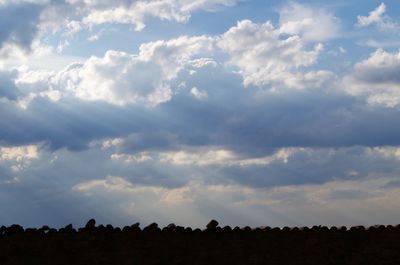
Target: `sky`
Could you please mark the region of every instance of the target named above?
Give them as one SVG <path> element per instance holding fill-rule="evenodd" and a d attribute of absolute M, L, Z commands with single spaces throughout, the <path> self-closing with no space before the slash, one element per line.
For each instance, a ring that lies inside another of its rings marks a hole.
<path fill-rule="evenodd" d="M 140 222 L 142 226 L 155 222 L 162 226 L 172 223 L 179 225 L 204 228 L 210 219 L 217 219 L 221 225 L 242 226 L 282 226 L 399 224 L 400 219 L 400 6 L 397 0 L 376 1 L 372 0 L 341 1 L 208 0 L 0 0 L 0 224 L 9 225 L 15 223 L 28 227 L 47 225 L 62 227 L 70 223 L 79 228 L 93 217 L 100 223 L 122 226 Z"/>

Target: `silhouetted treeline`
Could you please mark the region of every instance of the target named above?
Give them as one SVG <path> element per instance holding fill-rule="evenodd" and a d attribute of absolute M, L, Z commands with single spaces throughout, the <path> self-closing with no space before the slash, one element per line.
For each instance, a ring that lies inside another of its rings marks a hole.
<path fill-rule="evenodd" d="M 0 227 L 0 265 L 17 264 L 70 265 L 153 264 L 242 264 L 280 264 L 284 265 L 307 264 L 364 264 L 369 265 L 400 264 L 400 226 L 383 225 L 368 227 L 359 226 L 350 228 L 318 226 L 300 228 L 242 227 L 219 227 L 217 221 L 213 220 L 203 230 L 179 226 L 172 224 L 160 229 L 155 222 L 141 229 L 139 222 L 122 228 L 109 225 L 96 225 L 96 221 L 91 218 L 83 228 L 75 229 L 71 224 L 59 230 L 45 226 L 38 228 L 24 228 L 18 225 Z"/>

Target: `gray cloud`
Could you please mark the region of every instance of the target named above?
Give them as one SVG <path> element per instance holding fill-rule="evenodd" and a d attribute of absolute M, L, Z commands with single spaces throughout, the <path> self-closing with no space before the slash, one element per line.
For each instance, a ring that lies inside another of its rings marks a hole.
<path fill-rule="evenodd" d="M 0 70 L 0 97 L 6 98 L 10 100 L 16 100 L 19 94 L 19 91 L 15 84 L 14 80 L 15 78 L 15 73 L 11 72 L 1 72 Z"/>
<path fill-rule="evenodd" d="M 400 145 L 400 126 L 398 122 L 398 110 L 379 107 L 372 107 L 354 97 L 336 92 L 325 92 L 317 90 L 282 93 L 265 92 L 254 88 L 244 89 L 241 84 L 239 75 L 226 71 L 220 66 L 210 66 L 191 74 L 183 72 L 171 85 L 175 93 L 171 100 L 155 107 L 150 107 L 141 105 L 117 106 L 98 101 L 82 101 L 75 98 L 64 98 L 57 102 L 52 101 L 45 97 L 36 97 L 24 111 L 13 103 L 5 103 L 0 106 L 3 117 L 0 123 L 0 141 L 6 145 L 26 144 L 46 141 L 51 149 L 66 147 L 73 149 L 85 149 L 91 141 L 103 138 L 128 136 L 123 152 L 133 153 L 149 150 L 173 150 L 188 146 L 218 146 L 253 157 L 269 154 L 277 148 L 290 147 L 345 147 L 358 145 L 367 146 Z M 191 96 L 190 89 L 195 86 L 205 91 L 209 94 L 207 100 L 199 100 Z M 179 83 L 186 82 L 186 87 L 177 89 Z"/>
<path fill-rule="evenodd" d="M 366 59 L 356 64 L 353 71 L 348 75 L 343 78 L 343 89 L 352 95 L 360 97 L 365 97 L 367 102 L 372 105 L 379 105 L 392 108 L 398 106 L 400 101 L 399 86 L 400 86 L 399 71 L 400 62 L 399 57 L 399 53 L 393 53 L 378 49 Z"/>
<path fill-rule="evenodd" d="M 310 184 L 321 184 L 335 180 L 346 180 L 363 179 L 378 176 L 388 176 L 397 178 L 397 176 L 400 172 L 400 167 L 397 166 L 398 159 L 394 157 L 386 157 L 368 154 L 367 149 L 363 147 L 350 147 L 352 148 L 318 149 L 310 149 L 309 151 L 296 153 L 289 156 L 288 162 L 278 161 L 262 166 L 250 166 L 244 167 L 239 165 L 219 168 L 218 173 L 227 179 L 232 180 L 243 185 L 255 187 L 263 187 Z"/>
<path fill-rule="evenodd" d="M 144 43 L 136 54 L 108 50 L 103 57 L 92 57 L 85 62 L 73 64 L 58 73 L 18 67 L 20 72 L 0 72 L 0 192 L 1 224 L 17 223 L 36 226 L 47 224 L 61 226 L 71 222 L 78 226 L 93 216 L 100 222 L 123 225 L 138 221 L 144 224 L 155 221 L 163 225 L 173 222 L 189 225 L 203 226 L 210 218 L 217 218 L 222 224 L 239 225 L 278 225 L 388 223 L 399 218 L 400 130 L 398 102 L 399 54 L 378 50 L 356 65 L 337 87 L 339 77 L 327 70 L 319 69 L 318 58 L 324 52 L 321 45 L 312 47 L 303 40 L 328 40 L 335 31 L 306 36 L 316 22 L 330 22 L 324 28 L 336 21 L 332 14 L 321 9 L 312 23 L 302 17 L 294 18 L 294 8 L 282 22 L 286 28 L 272 26 L 270 22 L 258 24 L 245 20 L 221 35 L 192 37 L 188 36 Z M 91 24 L 116 23 L 132 23 L 140 28 L 149 16 L 180 22 L 186 21 L 193 12 L 218 6 L 228 6 L 237 2 L 229 0 L 197 1 L 198 6 L 172 17 L 175 9 L 151 8 L 153 1 L 142 1 L 147 7 L 141 14 L 132 1 L 69 1 L 33 1 L 45 6 L 29 4 L 23 0 L 0 8 L 0 25 L 10 25 L 0 30 L 0 47 L 18 46 L 28 50 L 38 33 L 56 32 L 53 38 L 79 42 L 71 50 L 80 46 L 86 32 L 74 39 L 73 34 Z M 120 6 L 129 16 L 105 17 L 110 8 Z M 140 15 L 136 21 L 129 20 L 132 14 Z M 164 1 L 167 5 L 180 1 Z M 76 5 L 83 8 L 77 14 Z M 35 145 L 31 150 L 23 145 Z"/>
<path fill-rule="evenodd" d="M 139 221 L 144 225 L 155 220 L 162 225 L 172 222 L 203 227 L 209 218 L 216 218 L 225 224 L 244 225 L 261 225 L 266 223 L 276 225 L 310 225 L 316 222 L 323 224 L 353 224 L 381 222 L 390 222 L 394 216 L 391 208 L 381 204 L 396 198 L 396 193 L 387 192 L 389 185 L 394 192 L 399 188 L 394 183 L 398 180 L 399 168 L 398 157 L 390 155 L 396 153 L 394 148 L 371 149 L 358 147 L 352 148 L 310 150 L 304 153 L 300 152 L 289 157 L 286 162 L 278 161 L 260 167 L 254 166 L 241 171 L 239 166 L 180 166 L 154 160 L 143 162 L 128 162 L 111 160 L 110 155 L 114 150 L 93 148 L 79 152 L 60 150 L 53 152 L 42 150 L 39 159 L 33 160 L 29 166 L 22 170 L 10 173 L 10 177 L 19 175 L 19 182 L 0 184 L 0 204 L 4 213 L 0 219 L 3 224 L 19 223 L 31 226 L 39 226 L 45 223 L 59 227 L 71 222 L 75 225 L 82 225 L 87 218 L 94 217 L 101 223 L 109 223 L 124 225 Z M 380 215 L 365 219 L 365 214 L 372 209 L 379 211 Z M 241 178 L 231 174 L 240 171 Z M 6 168 L 5 163 L 0 161 L 0 168 Z M 369 208 L 363 208 L 367 200 Z"/>
<path fill-rule="evenodd" d="M 394 53 L 387 53 L 382 50 L 378 50 L 373 54 L 371 55 L 369 59 L 364 61 L 356 66 L 353 73 L 354 78 L 361 82 L 368 83 L 372 85 L 385 83 L 388 84 L 392 83 L 396 84 L 400 84 L 400 61 L 398 58 L 398 54 Z"/>
<path fill-rule="evenodd" d="M 13 44 L 23 48 L 29 50 L 32 42 L 38 30 L 39 16 L 43 6 L 27 3 L 22 3 L 24 4 L 12 5 L 0 6 L 0 25 L 7 25 L 1 27 L 0 32 L 0 48 L 2 48 L 5 43 Z"/>

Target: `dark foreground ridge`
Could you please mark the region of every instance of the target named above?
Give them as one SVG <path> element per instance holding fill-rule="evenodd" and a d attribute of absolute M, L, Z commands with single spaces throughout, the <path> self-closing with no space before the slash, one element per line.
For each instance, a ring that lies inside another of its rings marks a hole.
<path fill-rule="evenodd" d="M 298 228 L 244 227 L 219 227 L 217 221 L 213 220 L 203 230 L 171 224 L 161 229 L 155 222 L 141 229 L 139 222 L 122 228 L 109 225 L 96 225 L 95 219 L 90 219 L 84 228 L 75 229 L 71 224 L 57 230 L 46 226 L 39 228 L 24 228 L 18 225 L 4 226 L 0 227 L 0 265 L 21 264 L 81 265 L 170 264 L 242 264 L 280 264 L 284 265 L 305 264 L 366 264 L 370 265 L 393 264 L 400 265 L 400 226 L 382 225 L 368 227 L 358 226 L 349 228 L 318 226 Z"/>

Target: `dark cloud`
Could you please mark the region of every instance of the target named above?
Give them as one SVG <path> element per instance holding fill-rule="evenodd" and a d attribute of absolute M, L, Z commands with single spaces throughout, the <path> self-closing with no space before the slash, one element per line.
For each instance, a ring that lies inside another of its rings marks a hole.
<path fill-rule="evenodd" d="M 363 199 L 370 198 L 374 195 L 369 192 L 363 190 L 351 189 L 347 189 L 349 190 L 345 190 L 333 191 L 326 196 L 326 199 L 330 201 L 337 200 L 342 200 Z"/>
<path fill-rule="evenodd" d="M 321 149 L 311 149 L 307 151 L 295 153 L 289 156 L 287 162 L 281 161 L 275 161 L 266 165 L 254 165 L 245 167 L 237 165 L 227 166 L 214 168 L 211 172 L 229 182 L 231 180 L 242 185 L 254 187 L 267 187 L 291 185 L 320 184 L 336 180 L 350 180 L 365 179 L 378 176 L 386 176 L 397 177 L 400 172 L 397 159 L 393 157 L 386 157 L 368 154 L 367 149 L 363 147 L 351 147 L 336 149 L 327 148 Z M 210 179 L 211 183 L 214 180 Z"/>
<path fill-rule="evenodd" d="M 135 114 L 119 108 L 105 104 L 97 103 L 85 103 L 78 101 L 71 101 L 53 102 L 43 98 L 38 98 L 29 105 L 27 110 L 22 109 L 14 104 L 9 103 L 0 104 L 0 108 L 5 117 L 0 121 L 1 125 L 0 132 L 0 141 L 6 145 L 20 145 L 38 142 L 44 142 L 52 149 L 56 149 L 64 147 L 77 150 L 87 148 L 88 143 L 96 138 L 123 136 L 137 129 L 137 122 L 140 122 L 141 118 L 136 118 Z"/>
<path fill-rule="evenodd" d="M 5 43 L 9 43 L 14 44 L 25 49 L 29 50 L 31 45 L 32 41 L 36 35 L 38 28 L 39 16 L 41 11 L 43 7 L 35 4 L 23 3 L 25 4 L 7 5 L 0 8 L 0 48 L 2 48 Z"/>
<path fill-rule="evenodd" d="M 359 69 L 354 73 L 354 77 L 359 81 L 372 84 L 372 85 L 379 84 L 392 83 L 399 84 L 400 82 L 400 68 L 399 70 L 400 63 L 397 64 L 399 65 L 392 65 L 388 67 L 378 69 L 373 67 L 366 67 Z"/>
<path fill-rule="evenodd" d="M 30 226 L 39 226 L 45 223 L 59 227 L 72 223 L 77 226 L 83 225 L 84 221 L 94 216 L 100 223 L 124 225 L 139 221 L 143 224 L 153 221 L 160 222 L 165 225 L 171 221 L 188 222 L 187 219 L 178 219 L 178 209 L 185 214 L 195 212 L 200 216 L 191 216 L 193 220 L 199 217 L 206 219 L 217 216 L 224 222 L 232 222 L 244 224 L 272 218 L 278 224 L 288 221 L 294 222 L 295 209 L 308 211 L 313 217 L 325 222 L 329 220 L 317 216 L 311 209 L 330 207 L 341 207 L 342 200 L 361 203 L 377 196 L 383 196 L 378 183 L 367 189 L 364 182 L 383 175 L 389 179 L 397 179 L 400 172 L 398 160 L 368 153 L 364 147 L 334 150 L 327 149 L 315 150 L 308 155 L 300 153 L 289 158 L 287 162 L 275 162 L 267 166 L 240 167 L 236 166 L 177 166 L 161 163 L 155 160 L 143 163 L 127 163 L 108 159 L 113 150 L 102 150 L 95 148 L 79 152 L 60 150 L 51 153 L 42 151 L 39 159 L 31 161 L 30 167 L 18 172 L 11 172 L 10 179 L 15 175 L 19 176 L 20 183 L 0 183 L 0 205 L 3 210 L 0 222 L 4 224 L 18 223 Z M 130 190 L 107 188 L 100 184 L 110 176 L 120 176 L 133 185 L 136 190 Z M 190 201 L 180 201 L 180 194 L 168 194 L 166 189 L 161 190 L 157 188 L 177 188 L 186 186 L 193 188 L 182 195 Z M 164 202 L 166 196 L 178 196 L 178 206 Z M 81 192 L 71 189 L 76 185 L 83 183 L 92 186 Z M 319 197 L 314 197 L 315 203 L 309 202 L 307 191 L 317 194 L 324 204 L 319 204 Z M 190 184 L 192 174 L 196 176 L 200 183 Z M 328 182 L 350 180 L 348 184 L 342 181 L 340 186 Z M 242 205 L 249 199 L 254 199 L 254 203 Z M 364 215 L 354 213 L 350 216 L 357 218 Z M 340 171 L 351 169 L 350 175 Z M 283 204 L 285 210 L 276 212 Z M 220 186 L 207 189 L 211 184 Z M 245 187 L 250 187 L 252 193 Z M 372 209 L 378 209 L 375 204 Z M 256 215 L 249 215 L 249 211 Z M 340 220 L 342 216 L 335 216 Z"/>
<path fill-rule="evenodd" d="M 391 181 L 387 183 L 382 187 L 384 188 L 389 188 L 387 189 L 394 188 L 400 188 L 400 180 L 395 180 Z"/>
<path fill-rule="evenodd" d="M 134 221 L 161 221 L 166 224 L 174 218 L 189 218 L 205 221 L 216 216 L 226 223 L 230 220 L 243 225 L 273 219 L 276 224 L 288 223 L 295 224 L 324 220 L 351 220 L 354 211 L 365 205 L 366 210 L 360 210 L 357 221 L 362 220 L 372 209 L 388 220 L 394 220 L 400 211 L 386 206 L 379 200 L 365 201 L 378 196 L 389 201 L 398 198 L 390 191 L 399 187 L 400 165 L 396 146 L 400 146 L 400 109 L 368 105 L 363 98 L 355 95 L 385 91 L 389 82 L 395 92 L 399 80 L 398 54 L 379 52 L 355 66 L 351 73 L 343 78 L 343 91 L 329 87 L 316 87 L 314 76 L 324 78 L 333 74 L 329 72 L 309 72 L 310 80 L 301 74 L 302 69 L 286 76 L 295 79 L 304 90 L 281 87 L 284 82 L 276 82 L 273 92 L 269 87 L 243 87 L 243 75 L 229 69 L 232 65 L 221 65 L 211 59 L 194 61 L 198 54 L 182 61 L 182 69 L 176 77 L 161 78 L 163 67 L 174 66 L 174 53 L 185 58 L 184 39 L 164 42 L 158 54 L 147 63 L 133 64 L 138 55 L 124 54 L 125 61 L 99 59 L 100 74 L 88 66 L 85 70 L 81 63 L 38 81 L 29 82 L 30 76 L 17 89 L 14 72 L 0 72 L 0 146 L 16 146 L 39 143 L 39 154 L 28 157 L 20 150 L 0 149 L 0 224 L 19 223 L 23 225 L 39 226 L 45 223 L 54 226 L 63 226 L 68 223 L 81 226 L 85 220 L 94 217 L 101 223 L 128 224 Z M 82 22 L 81 18 L 91 11 L 82 4 L 68 4 L 61 0 L 41 5 L 23 3 L 3 5 L 0 10 L 0 47 L 17 46 L 29 51 L 39 27 L 57 32 L 53 37 L 79 42 L 69 51 L 74 52 L 89 31 L 71 38 L 73 30 L 65 22 Z M 148 96 L 154 95 L 145 92 L 161 86 L 171 89 L 171 100 L 149 107 Z M 206 163 L 200 161 L 209 150 L 221 150 L 228 153 L 228 161 L 206 157 Z M 98 95 L 93 89 L 103 85 L 105 79 L 114 81 L 104 95 Z M 182 156 L 190 162 L 162 158 L 176 151 L 183 151 Z M 290 147 L 295 151 L 286 158 L 275 157 L 277 150 Z M 239 161 L 266 157 L 272 158 L 269 162 L 248 164 Z M 61 95 L 60 101 L 52 101 L 46 95 L 50 88 Z M 101 146 L 101 140 L 116 137 L 123 139 L 107 146 Z M 28 96 L 34 97 L 24 110 L 17 104 Z M 134 87 L 142 100 L 128 100 Z M 104 11 L 111 4 L 101 1 L 94 7 Z M 126 105 L 118 107 L 109 95 L 117 95 L 117 101 Z M 190 93 L 194 87 L 203 94 L 200 98 Z M 50 45 L 55 39 L 45 37 L 42 42 Z M 186 49 L 197 49 L 199 42 L 195 41 Z M 227 61 L 226 55 L 214 54 L 212 56 Z M 332 209 L 345 210 L 339 218 Z M 126 186 L 113 183 L 114 179 L 125 181 Z M 89 82 L 77 82 L 84 74 Z M 349 208 L 343 201 L 357 202 Z M 97 74 L 104 78 L 92 83 Z M 166 65 L 154 62 L 165 59 Z M 139 161 L 143 153 L 148 158 Z M 83 189 L 73 189 L 81 184 Z M 313 210 L 319 206 L 318 214 Z"/>
<path fill-rule="evenodd" d="M 297 91 L 277 93 L 263 92 L 255 88 L 242 88 L 239 76 L 217 68 L 205 70 L 189 76 L 181 76 L 177 81 L 186 80 L 186 88 L 178 91 L 170 101 L 154 107 L 143 106 L 139 104 L 120 107 L 96 101 L 84 101 L 73 98 L 65 98 L 57 102 L 50 101 L 46 98 L 38 97 L 24 110 L 12 103 L 1 103 L 0 108 L 2 115 L 0 123 L 0 140 L 2 144 L 9 145 L 27 144 L 41 141 L 46 142 L 51 149 L 66 147 L 76 150 L 86 149 L 89 142 L 97 139 L 113 137 L 127 137 L 122 151 L 134 153 L 149 150 L 176 150 L 184 147 L 215 146 L 235 151 L 249 157 L 255 157 L 270 154 L 277 148 L 288 147 L 330 147 L 369 146 L 400 145 L 400 136 L 399 110 L 392 108 L 373 107 L 353 97 L 339 93 L 320 91 Z M 208 100 L 198 100 L 189 93 L 193 85 L 208 92 Z M 208 70 L 214 72 L 205 77 Z"/>
<path fill-rule="evenodd" d="M 19 91 L 14 82 L 15 74 L 12 72 L 0 72 L 0 97 L 6 98 L 10 100 L 16 100 L 19 94 Z"/>

